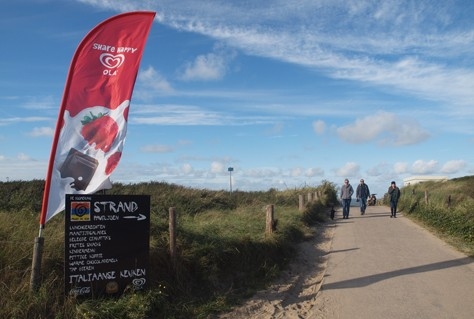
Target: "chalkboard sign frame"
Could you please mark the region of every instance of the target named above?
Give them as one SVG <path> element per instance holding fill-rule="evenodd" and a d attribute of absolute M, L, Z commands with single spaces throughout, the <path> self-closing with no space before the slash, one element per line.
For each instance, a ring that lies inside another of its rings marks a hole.
<path fill-rule="evenodd" d="M 65 283 L 65 294 L 83 297 L 116 296 L 122 294 L 126 289 L 143 290 L 147 287 L 149 260 L 150 217 L 150 195 L 88 195 L 66 194 L 65 221 L 65 261 L 64 265 Z"/>

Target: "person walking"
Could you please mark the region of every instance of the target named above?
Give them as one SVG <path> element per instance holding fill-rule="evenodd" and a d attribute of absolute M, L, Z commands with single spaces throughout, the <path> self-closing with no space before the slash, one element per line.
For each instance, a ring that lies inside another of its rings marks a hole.
<path fill-rule="evenodd" d="M 353 189 L 349 182 L 350 181 L 346 178 L 344 182 L 344 185 L 341 187 L 340 198 L 342 202 L 343 208 L 343 219 L 348 219 L 349 217 L 349 213 L 351 202 L 351 198 L 353 194 Z"/>
<path fill-rule="evenodd" d="M 396 185 L 396 182 L 392 180 L 391 185 L 388 190 L 388 193 L 390 201 L 391 214 L 390 218 L 396 218 L 397 208 L 398 201 L 401 195 L 401 193 L 399 189 Z"/>
<path fill-rule="evenodd" d="M 360 179 L 360 183 L 357 187 L 356 192 L 356 199 L 359 203 L 361 216 L 362 214 L 364 216 L 367 205 L 367 200 L 370 196 L 370 193 L 369 188 L 367 184 L 365 184 L 364 179 Z"/>

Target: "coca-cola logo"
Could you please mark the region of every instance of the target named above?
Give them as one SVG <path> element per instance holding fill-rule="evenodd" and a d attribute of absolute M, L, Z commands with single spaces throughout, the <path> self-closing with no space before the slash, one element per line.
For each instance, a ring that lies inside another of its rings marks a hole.
<path fill-rule="evenodd" d="M 137 279 L 133 279 L 132 283 L 135 289 L 139 290 L 142 289 L 146 282 L 146 279 L 144 278 L 135 278 Z"/>
<path fill-rule="evenodd" d="M 124 62 L 125 58 L 123 54 L 119 54 L 115 55 L 108 53 L 102 53 L 100 56 L 100 62 L 106 67 L 110 69 L 116 68 L 120 67 L 123 62 Z"/>
<path fill-rule="evenodd" d="M 70 295 L 77 296 L 83 295 L 87 295 L 91 293 L 91 287 L 76 287 L 70 290 Z"/>

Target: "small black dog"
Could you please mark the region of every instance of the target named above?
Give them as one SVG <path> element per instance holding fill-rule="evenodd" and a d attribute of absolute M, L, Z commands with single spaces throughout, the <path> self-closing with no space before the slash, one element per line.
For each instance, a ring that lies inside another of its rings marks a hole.
<path fill-rule="evenodd" d="M 330 216 L 331 220 L 333 220 L 335 216 L 335 210 L 333 205 L 330 212 Z"/>

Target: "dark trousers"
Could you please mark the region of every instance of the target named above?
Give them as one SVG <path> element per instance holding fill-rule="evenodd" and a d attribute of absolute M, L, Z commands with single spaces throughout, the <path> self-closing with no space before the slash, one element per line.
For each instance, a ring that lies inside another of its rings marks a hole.
<path fill-rule="evenodd" d="M 365 212 L 367 205 L 367 199 L 366 197 L 362 197 L 359 199 L 360 203 L 359 201 L 360 207 L 360 211 L 361 213 L 365 213 Z"/>
<path fill-rule="evenodd" d="M 394 216 L 395 218 L 397 211 L 397 202 L 395 201 L 390 201 L 391 212 L 391 216 Z"/>
<path fill-rule="evenodd" d="M 351 199 L 344 199 L 342 200 L 343 208 L 343 218 L 348 218 L 349 214 L 350 207 L 351 201 Z"/>

